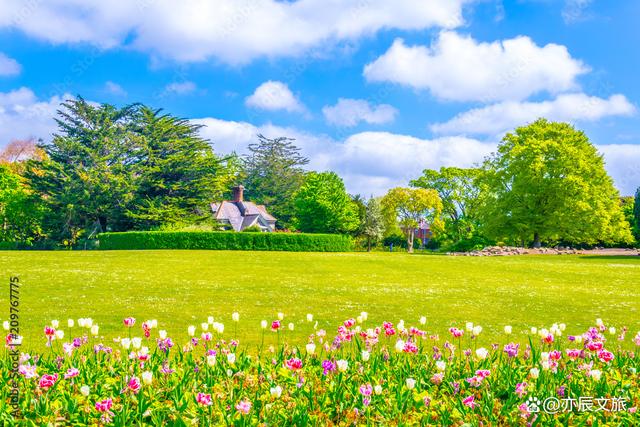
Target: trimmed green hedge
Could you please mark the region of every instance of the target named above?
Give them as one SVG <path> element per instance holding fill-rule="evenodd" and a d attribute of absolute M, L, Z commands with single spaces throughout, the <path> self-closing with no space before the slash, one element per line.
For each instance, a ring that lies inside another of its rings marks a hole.
<path fill-rule="evenodd" d="M 351 237 L 343 235 L 331 234 L 272 233 L 205 232 L 191 231 L 149 231 L 145 232 L 131 232 L 103 233 L 98 235 L 99 243 L 99 249 L 112 250 L 153 249 L 198 249 L 221 250 L 252 250 L 285 251 L 332 252 L 340 252 L 351 251 L 353 246 Z"/>

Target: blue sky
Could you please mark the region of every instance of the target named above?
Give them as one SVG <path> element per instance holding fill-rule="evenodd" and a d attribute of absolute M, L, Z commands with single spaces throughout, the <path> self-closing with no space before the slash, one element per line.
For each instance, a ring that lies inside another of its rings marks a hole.
<path fill-rule="evenodd" d="M 180 2 L 149 0 L 103 2 L 74 0 L 31 1 L 0 0 L 0 145 L 25 137 L 49 138 L 55 127 L 52 118 L 61 99 L 78 94 L 89 100 L 117 105 L 140 101 L 206 125 L 202 134 L 213 141 L 216 151 L 243 153 L 257 132 L 295 137 L 315 169 L 334 169 L 343 176 L 350 192 L 375 195 L 418 176 L 422 169 L 447 165 L 472 166 L 493 150 L 505 132 L 540 116 L 571 122 L 585 131 L 604 155 L 608 169 L 622 193 L 631 194 L 640 184 L 640 124 L 638 117 L 640 90 L 636 83 L 640 62 L 638 51 L 640 3 L 635 1 L 569 0 L 302 0 L 285 2 L 272 0 L 188 0 Z"/>

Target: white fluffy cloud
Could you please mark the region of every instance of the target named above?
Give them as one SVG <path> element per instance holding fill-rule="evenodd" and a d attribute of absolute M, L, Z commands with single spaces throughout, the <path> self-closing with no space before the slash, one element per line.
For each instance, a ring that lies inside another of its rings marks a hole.
<path fill-rule="evenodd" d="M 267 0 L 185 0 L 178 2 L 166 0 L 55 0 L 26 2 L 21 0 L 3 0 L 0 12 L 0 27 L 15 28 L 31 36 L 54 43 L 77 43 L 86 42 L 104 48 L 126 46 L 178 61 L 198 61 L 213 58 L 229 63 L 244 63 L 259 57 L 287 56 L 301 54 L 326 42 L 333 43 L 356 40 L 385 29 L 418 30 L 429 28 L 454 28 L 462 24 L 462 6 L 467 0 L 308 0 L 287 1 Z"/>
<path fill-rule="evenodd" d="M 0 76 L 11 76 L 19 74 L 21 71 L 21 65 L 15 60 L 0 52 Z"/>
<path fill-rule="evenodd" d="M 387 104 L 373 105 L 365 100 L 340 98 L 336 104 L 332 106 L 325 106 L 322 111 L 327 122 L 332 125 L 347 127 L 352 127 L 362 122 L 370 124 L 383 124 L 393 122 L 398 112 L 393 106 Z"/>
<path fill-rule="evenodd" d="M 106 92 L 116 96 L 123 96 L 121 97 L 127 96 L 127 93 L 125 89 L 120 85 L 116 83 L 111 81 L 107 81 L 105 84 L 105 90 Z"/>
<path fill-rule="evenodd" d="M 479 42 L 470 37 L 444 30 L 431 46 L 407 46 L 402 39 L 395 40 L 389 50 L 364 68 L 364 75 L 368 81 L 397 83 L 418 89 L 428 90 L 438 98 L 457 101 L 482 101 L 523 100 L 536 93 L 545 92 L 553 94 L 577 88 L 576 78 L 589 70 L 582 62 L 571 57 L 565 46 L 552 44 L 541 47 L 535 44 L 529 37 L 521 36 L 512 39 L 490 42 Z"/>
<path fill-rule="evenodd" d="M 24 87 L 8 92 L 0 92 L 0 147 L 4 146 L 13 140 L 20 139 L 38 138 L 49 139 L 56 128 L 54 118 L 59 105 L 64 100 L 72 97 L 68 94 L 53 97 L 48 100 L 39 100 L 30 89 Z"/>
<path fill-rule="evenodd" d="M 608 116 L 627 116 L 633 114 L 636 110 L 635 106 L 629 102 L 625 96 L 617 94 L 605 99 L 580 93 L 559 95 L 555 100 L 539 102 L 527 102 L 507 101 L 467 111 L 459 114 L 447 122 L 430 125 L 432 132 L 443 134 L 474 134 L 497 135 L 514 128 L 532 122 L 541 117 L 556 121 L 566 121 L 570 122 L 583 121 L 595 121 Z"/>
<path fill-rule="evenodd" d="M 248 107 L 271 111 L 284 110 L 290 112 L 302 112 L 306 110 L 303 105 L 291 91 L 286 84 L 278 81 L 267 81 L 259 86 L 252 95 L 246 98 L 245 103 Z"/>
<path fill-rule="evenodd" d="M 188 94 L 194 92 L 197 88 L 196 83 L 189 81 L 184 81 L 182 82 L 174 82 L 169 84 L 165 87 L 164 92 L 168 94 L 176 94 L 181 95 Z"/>

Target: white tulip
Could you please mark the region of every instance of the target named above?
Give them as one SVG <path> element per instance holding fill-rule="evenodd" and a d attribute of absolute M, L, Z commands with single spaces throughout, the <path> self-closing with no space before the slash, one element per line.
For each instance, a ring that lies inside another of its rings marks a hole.
<path fill-rule="evenodd" d="M 83 385 L 80 389 L 81 394 L 86 397 L 90 394 L 90 387 L 86 385 Z"/>
<path fill-rule="evenodd" d="M 530 332 L 532 335 L 536 335 L 537 333 L 537 328 L 535 327 L 531 327 Z"/>
<path fill-rule="evenodd" d="M 138 350 L 141 348 L 142 338 L 138 337 L 135 337 L 131 339 L 131 344 L 133 348 L 133 349 Z"/>
<path fill-rule="evenodd" d="M 97 325 L 92 325 L 90 330 L 92 335 L 97 336 L 99 332 L 99 326 Z"/>
<path fill-rule="evenodd" d="M 288 329 L 291 331 L 293 331 L 295 327 L 294 323 L 290 322 L 288 325 Z"/>
<path fill-rule="evenodd" d="M 507 334 L 511 334 L 512 332 L 512 326 L 507 325 L 507 326 L 504 327 L 504 333 Z"/>
<path fill-rule="evenodd" d="M 591 370 L 589 374 L 595 381 L 599 381 L 601 378 L 602 373 L 601 371 L 596 369 L 597 370 Z"/>
<path fill-rule="evenodd" d="M 131 340 L 128 338 L 122 338 L 120 342 L 121 346 L 126 350 L 129 350 L 131 344 Z"/>
<path fill-rule="evenodd" d="M 154 329 L 158 327 L 158 321 L 155 319 L 153 319 L 148 322 L 150 328 Z"/>
<path fill-rule="evenodd" d="M 64 337 L 64 331 L 62 330 L 57 330 L 55 333 L 56 338 L 59 339 L 63 339 Z"/>
<path fill-rule="evenodd" d="M 411 390 L 415 388 L 416 380 L 412 378 L 407 378 L 406 380 L 406 384 L 407 388 Z"/>
<path fill-rule="evenodd" d="M 425 325 L 427 321 L 426 317 L 424 316 L 423 316 L 419 319 L 419 323 L 422 325 Z"/>
<path fill-rule="evenodd" d="M 280 312 L 276 314 L 278 315 L 277 316 L 280 321 L 282 321 L 284 318 L 284 313 Z"/>
<path fill-rule="evenodd" d="M 213 324 L 214 322 L 214 317 L 212 316 L 208 316 L 207 323 L 209 324 Z"/>
<path fill-rule="evenodd" d="M 537 379 L 539 376 L 539 369 L 537 368 L 531 368 L 529 374 L 530 372 L 530 376 L 534 379 Z"/>
<path fill-rule="evenodd" d="M 208 331 L 209 327 L 209 323 L 201 323 L 201 329 L 204 331 Z"/>
<path fill-rule="evenodd" d="M 444 361 L 437 361 L 435 364 L 438 371 L 442 372 L 445 371 L 446 367 L 446 362 Z"/>
<path fill-rule="evenodd" d="M 400 320 L 397 325 L 397 329 L 402 332 L 406 330 L 404 320 Z"/>
<path fill-rule="evenodd" d="M 616 333 L 616 329 L 615 327 L 611 327 L 609 328 L 609 332 L 611 335 L 615 335 Z"/>
<path fill-rule="evenodd" d="M 3 324 L 3 328 L 6 332 L 7 331 L 10 329 L 10 322 L 8 321 L 4 321 Z"/>
<path fill-rule="evenodd" d="M 51 326 L 55 329 L 57 329 L 59 326 L 59 321 L 57 320 L 52 320 L 51 322 Z"/>
<path fill-rule="evenodd" d="M 598 326 L 602 326 L 603 324 L 603 322 L 601 318 L 597 318 L 599 319 L 596 319 L 596 325 Z"/>
<path fill-rule="evenodd" d="M 191 325 L 189 326 L 188 327 L 188 334 L 190 337 L 194 337 L 195 335 L 195 330 L 196 330 L 195 326 Z"/>
<path fill-rule="evenodd" d="M 67 324 L 69 328 L 73 328 L 75 323 L 73 319 L 68 319 Z"/>
<path fill-rule="evenodd" d="M 559 326 L 560 331 L 565 331 L 566 329 L 566 324 L 562 323 L 560 323 Z"/>
<path fill-rule="evenodd" d="M 151 371 L 146 371 L 141 374 L 141 376 L 142 380 L 145 385 L 151 385 L 152 381 L 153 375 Z"/>
<path fill-rule="evenodd" d="M 261 327 L 262 329 L 266 329 L 268 324 L 267 325 L 267 321 L 266 320 L 262 320 L 261 323 Z"/>
<path fill-rule="evenodd" d="M 381 385 L 375 385 L 374 387 L 374 391 L 376 395 L 381 395 L 383 390 Z"/>
<path fill-rule="evenodd" d="M 309 354 L 314 354 L 316 349 L 316 345 L 313 343 L 308 343 L 306 346 L 306 352 Z"/>
<path fill-rule="evenodd" d="M 549 359 L 549 353 L 547 352 L 542 352 L 540 355 L 542 361 L 548 361 Z"/>
<path fill-rule="evenodd" d="M 467 331 L 468 332 L 472 332 L 474 328 L 474 326 L 472 322 L 466 322 L 465 328 Z"/>
<path fill-rule="evenodd" d="M 363 311 L 363 312 L 360 313 L 361 318 L 362 316 L 363 321 L 367 321 L 368 317 L 368 313 Z"/>
<path fill-rule="evenodd" d="M 216 363 L 216 356 L 214 355 L 208 355 L 207 358 L 207 364 L 209 367 L 213 367 Z"/>
<path fill-rule="evenodd" d="M 236 355 L 234 353 L 231 353 L 227 354 L 227 360 L 229 364 L 234 364 L 236 360 Z"/>
<path fill-rule="evenodd" d="M 405 342 L 403 340 L 399 339 L 399 341 L 398 339 L 395 345 L 395 348 L 396 352 L 402 352 L 405 346 Z"/>
<path fill-rule="evenodd" d="M 476 327 L 475 325 L 472 331 L 472 332 L 474 336 L 479 336 L 482 331 L 482 327 L 478 325 Z"/>
<path fill-rule="evenodd" d="M 79 327 L 84 328 L 86 327 L 86 319 L 82 318 L 79 318 L 77 323 Z"/>
<path fill-rule="evenodd" d="M 337 368 L 340 372 L 345 372 L 348 368 L 348 362 L 345 360 L 339 360 L 336 362 Z"/>
<path fill-rule="evenodd" d="M 584 338 L 580 335 L 576 335 L 578 336 L 575 336 L 575 342 L 578 344 L 582 343 L 583 339 Z"/>
<path fill-rule="evenodd" d="M 159 330 L 158 334 L 159 334 L 160 339 L 166 339 L 167 335 L 167 334 L 166 330 Z"/>
<path fill-rule="evenodd" d="M 482 360 L 486 359 L 489 353 L 487 349 L 483 347 L 479 348 L 478 348 L 475 353 L 478 358 Z"/>
<path fill-rule="evenodd" d="M 364 321 L 363 320 L 362 316 L 357 316 L 356 318 L 356 322 L 360 324 Z"/>
<path fill-rule="evenodd" d="M 270 389 L 270 393 L 272 397 L 280 398 L 282 393 L 282 388 L 278 385 L 274 387 L 271 387 Z"/>
<path fill-rule="evenodd" d="M 86 318 L 85 321 L 85 327 L 89 329 L 91 329 L 93 326 L 93 319 L 89 318 Z"/>
<path fill-rule="evenodd" d="M 370 357 L 370 353 L 366 350 L 362 350 L 361 355 L 363 361 L 365 362 L 369 361 Z"/>
<path fill-rule="evenodd" d="M 313 314 L 310 314 L 310 313 L 306 315 L 306 318 L 308 322 L 313 322 Z"/>
<path fill-rule="evenodd" d="M 234 312 L 233 314 L 232 312 L 232 320 L 235 322 L 239 322 L 240 318 L 240 316 L 238 312 Z"/>

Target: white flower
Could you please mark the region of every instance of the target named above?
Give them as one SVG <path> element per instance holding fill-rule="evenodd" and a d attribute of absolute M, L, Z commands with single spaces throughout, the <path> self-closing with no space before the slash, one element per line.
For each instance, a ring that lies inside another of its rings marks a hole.
<path fill-rule="evenodd" d="M 345 372 L 348 368 L 348 362 L 345 360 L 341 360 L 343 359 L 336 361 L 337 369 L 341 372 Z"/>
<path fill-rule="evenodd" d="M 141 374 L 142 380 L 145 385 L 151 385 L 152 381 L 153 375 L 151 371 L 146 371 Z"/>
<path fill-rule="evenodd" d="M 262 320 L 261 323 L 261 327 L 262 329 L 266 329 L 267 327 L 267 322 L 266 320 Z"/>
<path fill-rule="evenodd" d="M 381 385 L 375 385 L 374 387 L 374 391 L 376 395 L 381 395 L 383 390 Z"/>
<path fill-rule="evenodd" d="M 443 372 L 446 368 L 446 362 L 444 361 L 437 361 L 435 364 L 438 371 Z"/>
<path fill-rule="evenodd" d="M 547 352 L 542 352 L 540 355 L 542 361 L 548 361 L 549 359 L 549 353 Z"/>
<path fill-rule="evenodd" d="M 367 321 L 368 317 L 368 313 L 363 311 L 363 312 L 360 313 L 361 318 L 362 316 L 363 321 Z"/>
<path fill-rule="evenodd" d="M 153 319 L 149 321 L 148 324 L 150 328 L 154 329 L 158 327 L 158 323 L 157 319 Z"/>
<path fill-rule="evenodd" d="M 90 330 L 92 335 L 97 336 L 99 332 L 99 326 L 97 325 L 92 325 Z"/>
<path fill-rule="evenodd" d="M 476 327 L 475 325 L 472 331 L 473 335 L 478 336 L 479 336 L 482 331 L 482 327 L 478 325 Z"/>
<path fill-rule="evenodd" d="M 57 330 L 55 333 L 56 338 L 59 339 L 63 339 L 64 337 L 64 331 L 62 330 Z"/>
<path fill-rule="evenodd" d="M 201 329 L 204 331 L 208 331 L 209 327 L 209 323 L 201 323 Z"/>
<path fill-rule="evenodd" d="M 295 326 L 294 327 L 294 323 L 290 322 L 288 325 L 288 329 L 291 331 L 293 331 Z"/>
<path fill-rule="evenodd" d="M 282 321 L 284 318 L 284 313 L 280 312 L 277 313 L 278 320 Z"/>
<path fill-rule="evenodd" d="M 75 323 L 73 319 L 68 319 L 67 324 L 69 328 L 73 328 Z"/>
<path fill-rule="evenodd" d="M 160 339 L 166 339 L 167 335 L 167 334 L 166 330 L 159 330 L 158 332 Z"/>
<path fill-rule="evenodd" d="M 482 347 L 476 350 L 476 355 L 479 359 L 483 360 L 487 357 L 489 352 L 488 351 L 486 348 Z"/>
<path fill-rule="evenodd" d="M 537 379 L 539 376 L 539 369 L 537 368 L 531 368 L 529 374 L 530 372 L 530 376 L 534 379 Z"/>
<path fill-rule="evenodd" d="M 356 318 L 356 322 L 360 324 L 363 322 L 362 316 L 357 316 Z"/>
<path fill-rule="evenodd" d="M 361 355 L 363 361 L 365 362 L 369 361 L 370 357 L 370 353 L 366 350 L 362 350 Z"/>
<path fill-rule="evenodd" d="M 615 327 L 611 327 L 609 328 L 609 332 L 611 335 L 615 335 L 616 333 L 616 329 Z"/>
<path fill-rule="evenodd" d="M 313 314 L 310 314 L 310 313 L 306 315 L 306 318 L 308 322 L 313 322 Z"/>
<path fill-rule="evenodd" d="M 512 332 L 512 326 L 507 325 L 507 326 L 504 327 L 504 333 L 507 334 L 511 334 Z"/>
<path fill-rule="evenodd" d="M 133 348 L 137 350 L 141 348 L 142 338 L 138 337 L 135 337 L 131 339 L 131 344 Z"/>
<path fill-rule="evenodd" d="M 530 332 L 532 335 L 536 335 L 537 333 L 537 328 L 535 327 L 531 327 Z"/>
<path fill-rule="evenodd" d="M 238 312 L 234 312 L 233 314 L 232 312 L 232 320 L 235 322 L 239 322 L 240 318 L 240 316 Z"/>
<path fill-rule="evenodd" d="M 83 385 L 80 389 L 81 394 L 86 397 L 90 394 L 90 387 L 86 385 Z"/>
<path fill-rule="evenodd" d="M 560 331 L 565 331 L 566 329 L 566 324 L 562 323 L 560 323 L 559 326 Z"/>
<path fill-rule="evenodd" d="M 280 397 L 282 393 L 282 388 L 278 385 L 275 386 L 270 388 L 270 393 L 272 397 L 280 398 Z"/>
<path fill-rule="evenodd" d="M 423 316 L 419 319 L 419 323 L 422 325 L 425 325 L 427 321 L 426 317 L 424 316 Z"/>
<path fill-rule="evenodd" d="M 216 356 L 214 355 L 208 355 L 207 358 L 207 364 L 209 367 L 213 367 L 216 363 Z"/>
<path fill-rule="evenodd" d="M 148 347 L 144 346 L 143 347 L 142 346 L 138 352 L 138 355 L 147 355 L 149 351 Z"/>
<path fill-rule="evenodd" d="M 91 318 L 86 318 L 85 321 L 85 327 L 89 329 L 93 327 L 93 319 Z"/>
<path fill-rule="evenodd" d="M 406 387 L 411 390 L 415 388 L 415 386 L 416 380 L 412 378 L 407 378 L 406 381 Z"/>
<path fill-rule="evenodd" d="M 188 334 L 190 337 L 194 337 L 195 335 L 195 330 L 196 330 L 195 326 L 191 325 L 189 326 L 188 327 Z"/>
<path fill-rule="evenodd" d="M 55 329 L 57 329 L 59 326 L 59 321 L 57 320 L 52 320 L 51 322 L 51 326 Z"/>
<path fill-rule="evenodd" d="M 10 322 L 8 321 L 4 321 L 3 324 L 3 328 L 6 332 L 7 331 L 10 329 Z"/>
<path fill-rule="evenodd" d="M 227 360 L 229 364 L 234 364 L 236 360 L 236 357 L 235 353 L 231 353 L 227 354 Z"/>
<path fill-rule="evenodd" d="M 121 346 L 126 350 L 129 350 L 131 344 L 131 340 L 128 338 L 122 338 L 120 342 Z"/>
<path fill-rule="evenodd" d="M 395 348 L 396 352 L 402 352 L 404 348 L 405 344 L 406 343 L 402 340 L 400 339 L 396 341 Z"/>
<path fill-rule="evenodd" d="M 82 318 L 79 318 L 77 323 L 79 327 L 84 328 L 86 327 L 86 319 Z"/>
<path fill-rule="evenodd" d="M 549 335 L 549 331 L 547 329 L 543 328 L 538 331 L 538 335 L 541 337 L 547 337 L 545 336 Z"/>
<path fill-rule="evenodd" d="M 213 324 L 214 322 L 214 317 L 212 316 L 208 316 L 207 321 L 208 324 Z"/>
<path fill-rule="evenodd" d="M 545 371 L 550 369 L 550 362 L 548 360 L 544 360 L 542 361 L 541 362 L 541 366 L 544 371 L 545 369 Z"/>
<path fill-rule="evenodd" d="M 400 320 L 397 325 L 397 329 L 401 332 L 406 331 L 405 324 L 404 320 Z"/>
<path fill-rule="evenodd" d="M 597 370 L 591 370 L 589 374 L 595 381 L 599 381 L 601 378 L 602 373 L 601 371 L 596 369 Z"/>
<path fill-rule="evenodd" d="M 576 335 L 578 336 L 575 336 L 575 342 L 578 344 L 582 343 L 583 339 L 584 338 L 580 335 Z"/>
<path fill-rule="evenodd" d="M 308 354 L 314 354 L 316 349 L 316 345 L 313 343 L 308 343 L 306 346 L 306 350 Z"/>
<path fill-rule="evenodd" d="M 596 325 L 598 326 L 602 326 L 603 324 L 603 322 L 601 318 L 597 318 L 599 319 L 596 319 Z"/>
<path fill-rule="evenodd" d="M 472 322 L 466 322 L 465 328 L 467 331 L 468 332 L 472 332 L 474 328 L 474 326 Z"/>
<path fill-rule="evenodd" d="M 233 375 L 233 370 L 229 369 L 227 369 L 227 373 L 228 377 L 232 377 Z"/>

